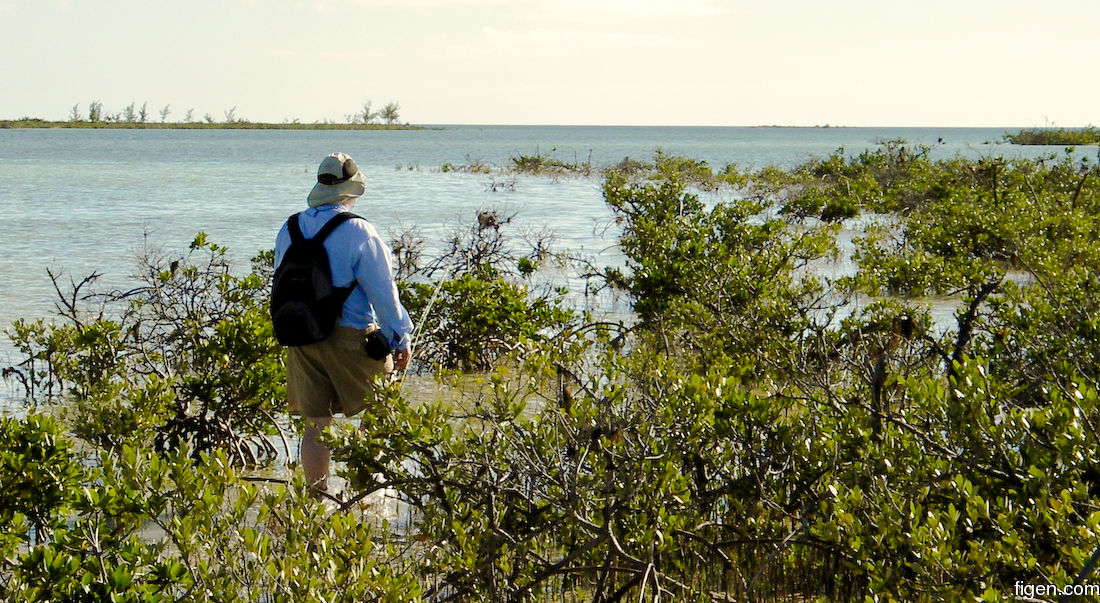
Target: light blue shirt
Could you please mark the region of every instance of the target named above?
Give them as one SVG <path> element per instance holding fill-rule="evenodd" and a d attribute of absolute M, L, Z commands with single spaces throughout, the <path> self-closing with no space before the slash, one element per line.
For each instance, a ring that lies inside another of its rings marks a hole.
<path fill-rule="evenodd" d="M 410 316 L 400 301 L 390 262 L 391 251 L 368 221 L 361 219 L 352 219 L 337 227 L 323 243 L 329 257 L 334 287 L 348 287 L 354 282 L 356 286 L 345 303 L 338 325 L 362 330 L 371 324 L 378 324 L 394 350 L 408 347 L 413 326 Z M 312 238 L 330 218 L 349 209 L 340 204 L 330 204 L 304 210 L 299 216 L 299 224 L 305 238 Z M 275 255 L 275 266 L 279 266 L 290 243 L 288 225 L 284 223 L 276 238 Z"/>

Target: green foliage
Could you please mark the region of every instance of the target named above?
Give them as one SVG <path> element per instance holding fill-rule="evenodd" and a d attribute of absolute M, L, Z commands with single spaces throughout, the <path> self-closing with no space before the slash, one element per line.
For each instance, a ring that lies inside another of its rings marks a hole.
<path fill-rule="evenodd" d="M 706 206 L 671 178 L 641 184 L 620 173 L 609 176 L 604 195 L 620 219 L 626 270 L 615 277 L 631 293 L 640 323 L 636 329 L 584 340 L 578 329 L 555 349 L 542 345 L 518 376 L 502 369 L 456 413 L 471 427 L 448 426 L 456 411 L 419 409 L 394 419 L 401 428 L 434 435 L 402 451 L 416 468 L 381 468 L 414 501 L 424 501 L 424 537 L 451 545 L 435 563 L 445 568 L 449 587 L 472 596 L 506 597 L 570 589 L 602 596 L 645 591 L 650 573 L 676 598 L 710 597 L 716 592 L 766 599 L 791 595 L 848 598 L 861 594 L 902 599 L 957 599 L 1006 594 L 1014 581 L 1067 583 L 1083 564 L 1095 539 L 1093 468 L 1088 460 L 1097 410 L 1094 380 L 1090 285 L 1080 278 L 1096 270 L 1065 271 L 1064 248 L 1046 245 L 1040 287 L 1005 286 L 999 271 L 968 270 L 959 255 L 1003 261 L 1004 239 L 974 234 L 960 241 L 920 234 L 925 257 L 944 264 L 924 276 L 933 288 L 952 277 L 968 295 L 954 328 L 934 327 L 926 312 L 894 302 L 878 302 L 838 323 L 815 303 L 823 292 L 793 269 L 789 257 L 813 260 L 828 248 L 792 226 L 759 218 L 760 204 Z M 926 165 L 922 159 L 915 165 L 945 174 L 921 204 L 932 211 L 945 191 L 989 186 L 989 197 L 1010 200 L 1005 184 L 1015 173 L 996 163 Z M 1091 200 L 1088 184 L 1066 188 L 1045 175 L 1030 180 L 1070 208 Z M 995 235 L 977 213 L 955 213 L 952 227 Z M 1089 227 L 1078 227 L 1075 262 L 1091 257 Z M 894 183 L 914 181 L 901 169 L 888 175 Z M 896 278 L 890 266 L 882 265 L 882 279 Z M 372 456 L 386 444 L 378 432 Z M 1051 429 L 1038 434 L 1032 417 Z"/>
<path fill-rule="evenodd" d="M 859 209 L 852 200 L 838 200 L 826 204 L 822 209 L 820 220 L 827 222 L 834 222 L 856 217 L 860 214 Z"/>
<path fill-rule="evenodd" d="M 516 600 L 566 591 L 602 599 L 644 585 L 682 598 L 693 591 L 676 565 L 691 561 L 688 551 L 701 551 L 682 530 L 694 528 L 699 508 L 692 499 L 693 488 L 682 446 L 691 449 L 706 441 L 695 438 L 707 430 L 692 414 L 661 397 L 621 388 L 616 381 L 645 373 L 645 380 L 663 381 L 672 375 L 611 352 L 609 332 L 596 330 L 591 340 L 576 336 L 564 344 L 571 349 L 529 356 L 521 375 L 500 369 L 487 377 L 482 387 L 451 407 L 407 403 L 399 395 L 380 406 L 382 415 L 369 417 L 364 432 L 348 433 L 338 454 L 347 458 L 353 483 L 371 483 L 374 471 L 420 509 L 419 538 L 438 544 L 428 550 L 425 565 L 444 582 L 428 595 L 446 592 L 463 599 Z M 547 384 L 594 356 L 592 373 L 573 374 L 573 396 L 546 401 Z M 459 425 L 450 419 L 456 412 L 466 419 Z"/>
<path fill-rule="evenodd" d="M 99 100 L 89 103 L 88 110 L 88 121 L 93 124 L 101 121 L 103 116 L 102 104 Z"/>
<path fill-rule="evenodd" d="M 790 197 L 781 208 L 780 212 L 798 219 L 815 215 L 825 221 L 835 221 L 858 216 L 861 211 L 884 212 L 909 212 L 943 196 L 944 172 L 928 156 L 931 148 L 926 146 L 912 147 L 902 140 L 881 141 L 879 148 L 865 151 L 854 157 L 848 157 L 842 148 L 827 157 L 813 160 L 789 173 L 777 173 L 764 169 L 753 178 L 757 187 L 774 195 L 777 190 L 785 190 Z"/>
<path fill-rule="evenodd" d="M 21 536 L 19 525 L 3 524 L 5 543 L 0 569 L 4 600 L 35 601 L 285 601 L 330 600 L 403 601 L 418 599 L 419 587 L 392 550 L 375 542 L 376 532 L 369 523 L 345 514 L 328 514 L 306 494 L 303 484 L 258 487 L 238 478 L 224 453 L 193 455 L 185 448 L 165 456 L 145 449 L 125 447 L 115 453 L 103 453 L 95 465 L 81 464 L 55 423 L 33 416 L 25 422 L 4 419 L 0 432 L 4 445 L 13 447 L 0 464 L 0 477 L 8 501 L 0 512 L 3 521 L 25 517 L 50 523 L 50 538 L 16 548 L 9 540 Z"/>
<path fill-rule="evenodd" d="M 885 291 L 918 295 L 965 289 L 970 283 L 991 281 L 1008 270 L 1044 265 L 1052 260 L 1063 265 L 1074 265 L 1093 248 L 1094 229 L 1088 213 L 1094 210 L 1100 193 L 1100 171 L 1086 159 L 1076 160 L 1068 153 L 1061 159 L 1020 160 L 984 159 L 974 162 L 958 160 L 937 164 L 933 170 L 945 172 L 936 183 L 927 188 L 938 192 L 910 211 L 900 227 L 883 234 L 873 234 L 858 241 L 856 257 L 862 273 L 856 277 L 858 286 L 874 293 Z"/>
<path fill-rule="evenodd" d="M 512 158 L 512 168 L 514 172 L 538 175 L 555 175 L 568 174 L 589 175 L 592 171 L 591 161 L 583 162 L 574 161 L 570 162 L 554 158 L 546 154 L 537 154 L 535 155 L 521 155 Z"/>
<path fill-rule="evenodd" d="M 259 465 L 274 457 L 276 449 L 265 436 L 277 429 L 272 415 L 282 408 L 283 384 L 282 350 L 272 338 L 267 306 L 269 282 L 261 262 L 253 273 L 239 277 L 230 272 L 225 249 L 207 241 L 205 235 L 198 235 L 186 257 L 170 258 L 150 253 L 141 258 L 140 285 L 130 291 L 90 295 L 85 291 L 99 276 L 94 274 L 73 285 L 69 294 L 60 296 L 60 323 L 17 321 L 10 336 L 26 357 L 20 374 L 33 401 L 41 402 L 68 401 L 75 433 L 101 447 L 115 447 L 125 444 L 151 444 L 163 449 L 174 448 L 186 440 L 199 452 L 225 447 L 234 462 Z M 86 306 L 86 300 L 101 300 L 100 305 Z"/>
<path fill-rule="evenodd" d="M 440 166 L 440 171 L 445 173 L 454 172 L 481 174 L 488 174 L 492 172 L 492 168 L 479 159 L 467 156 L 465 164 L 458 165 L 448 162 Z"/>
<path fill-rule="evenodd" d="M 17 544 L 28 536 L 28 530 L 34 530 L 34 542 L 44 542 L 53 531 L 63 526 L 75 489 L 79 485 L 83 472 L 79 460 L 58 424 L 46 416 L 31 416 L 25 422 L 0 417 L 0 490 L 6 494 L 0 501 L 0 552 L 10 556 Z"/>
<path fill-rule="evenodd" d="M 390 102 L 385 105 L 382 110 L 378 113 L 378 117 L 385 121 L 386 123 L 391 125 L 395 123 L 399 120 L 399 111 L 400 107 L 398 103 L 394 102 Z"/>
<path fill-rule="evenodd" d="M 750 184 L 750 175 L 740 170 L 736 164 L 728 164 L 720 171 L 714 171 L 707 162 L 680 156 L 669 155 L 662 149 L 658 148 L 652 161 L 647 162 L 625 158 L 617 164 L 608 167 L 605 171 L 606 177 L 628 181 L 673 181 L 701 191 L 716 191 L 724 187 L 739 189 L 746 187 Z"/>
<path fill-rule="evenodd" d="M 532 340 L 539 340 L 544 332 L 559 332 L 575 318 L 575 313 L 563 305 L 564 290 L 552 291 L 543 296 L 533 296 L 526 284 L 510 281 L 489 265 L 481 265 L 452 279 L 431 286 L 421 283 L 401 284 L 402 297 L 409 311 L 427 321 L 427 330 L 422 331 L 417 353 L 421 359 L 443 367 L 482 370 L 491 367 L 500 356 Z"/>
<path fill-rule="evenodd" d="M 897 382 L 905 404 L 889 411 L 877 430 L 860 425 L 864 413 L 814 415 L 830 438 L 808 448 L 811 455 L 834 455 L 834 461 L 824 465 L 820 482 L 825 494 L 815 508 L 810 534 L 837 550 L 870 592 L 888 593 L 900 599 L 962 599 L 993 591 L 1006 596 L 1015 580 L 1053 582 L 1066 585 L 1091 551 L 1100 517 L 1091 510 L 1086 475 L 1092 462 L 1082 453 L 1094 436 L 1086 434 L 1078 412 L 1095 413 L 1095 393 L 1076 391 L 1073 405 L 1056 396 L 1040 409 L 1019 409 L 1004 405 L 1003 391 L 987 377 L 981 361 L 969 360 L 947 384 L 923 376 Z"/>
<path fill-rule="evenodd" d="M 604 196 L 623 228 L 620 243 L 631 274 L 624 283 L 634 301 L 634 309 L 640 321 L 674 348 L 700 352 L 707 358 L 713 354 L 777 364 L 785 354 L 779 352 L 794 335 L 807 328 L 810 309 L 819 306 L 820 284 L 813 278 L 794 278 L 812 261 L 830 252 L 831 240 L 827 229 L 792 229 L 781 219 L 759 219 L 763 205 L 752 200 L 718 204 L 708 209 L 673 176 L 654 183 L 629 182 L 614 173 L 605 182 Z"/>
<path fill-rule="evenodd" d="M 495 211 L 481 211 L 470 228 L 456 232 L 451 239 L 449 249 L 423 266 L 414 263 L 402 269 L 399 289 L 406 308 L 422 325 L 416 341 L 416 355 L 421 366 L 483 371 L 492 367 L 501 356 L 542 342 L 579 320 L 579 313 L 566 305 L 567 291 L 561 287 L 538 283 L 536 275 L 541 264 L 552 257 L 547 240 L 541 237 L 527 243 L 532 249 L 515 248 L 507 233 L 512 218 Z M 406 257 L 420 257 L 419 245 L 407 234 L 395 243 Z"/>
<path fill-rule="evenodd" d="M 624 265 L 592 272 L 627 298 L 634 313 L 601 323 L 568 306 L 566 292 L 542 280 L 562 259 L 550 253 L 546 237 L 518 246 L 507 235 L 513 217 L 489 210 L 445 242 L 445 252 L 422 265 L 421 240 L 409 232 L 400 239 L 403 299 L 425 326 L 416 348 L 422 365 L 473 372 L 442 371 L 435 400 L 389 382 L 358 428 L 336 429 L 329 437 L 349 483 L 331 514 L 304 496 L 301 483 L 258 487 L 236 475 L 244 455 L 205 419 L 241 425 L 274 409 L 282 378 L 262 306 L 271 256 L 259 257 L 250 276 L 230 276 L 221 249 L 199 237 L 187 259 L 149 261 L 143 285 L 88 311 L 83 281 L 61 296 L 62 323 L 19 322 L 12 333 L 29 360 L 15 371 L 38 400 L 60 395 L 74 401 L 81 436 L 113 450 L 90 462 L 77 456 L 56 423 L 37 419 L 1 422 L 0 486 L 13 495 L 0 505 L 1 574 L 13 599 L 230 600 L 995 600 L 1012 598 L 1014 584 L 1071 584 L 1100 541 L 1100 465 L 1094 460 L 1100 419 L 1100 245 L 1098 168 L 1072 154 L 1035 160 L 930 160 L 929 149 L 891 141 L 853 158 L 840 152 L 792 170 L 713 171 L 706 163 L 659 154 L 652 163 L 625 161 L 607 174 L 603 193 L 618 226 Z M 866 224 L 854 244 L 855 274 L 832 283 L 816 269 L 838 253 L 837 234 Z M 359 514 L 361 508 L 385 491 L 413 509 L 406 526 Z M 955 318 L 938 318 L 914 295 L 949 294 Z M 218 437 L 138 438 L 133 433 L 212 433 Z"/>
<path fill-rule="evenodd" d="M 889 402 L 878 409 L 854 387 L 830 394 L 755 393 L 753 370 L 717 360 L 706 371 L 686 371 L 647 352 L 616 353 L 611 331 L 570 338 L 564 348 L 529 357 L 521 374 L 499 369 L 460 401 L 449 405 L 413 404 L 395 395 L 364 423 L 366 431 L 346 431 L 337 454 L 347 460 L 352 482 L 373 490 L 392 486 L 419 509 L 418 539 L 432 543 L 423 563 L 443 581 L 427 594 L 451 593 L 463 599 L 509 600 L 566 592 L 601 598 L 656 589 L 676 601 L 722 597 L 773 599 L 792 596 L 850 599 L 862 594 L 897 600 L 974 598 L 991 591 L 1007 596 L 1014 581 L 1068 583 L 1095 545 L 1100 518 L 1093 505 L 1096 474 L 1088 452 L 1096 440 L 1086 427 L 1098 411 L 1094 389 L 1071 389 L 1072 402 L 1055 393 L 1040 408 L 1006 408 L 1003 390 L 976 358 L 955 364 L 955 375 L 945 382 L 916 359 L 905 376 L 887 376 L 878 395 Z M 922 327 L 879 318 L 851 320 L 846 337 L 861 332 L 872 339 L 876 323 L 887 348 L 901 361 L 903 348 L 919 348 Z M 867 340 L 837 346 L 875 346 Z"/>
<path fill-rule="evenodd" d="M 684 182 L 704 188 L 714 188 L 715 176 L 707 162 L 683 157 L 667 155 L 659 148 L 655 155 L 652 177 L 658 180 L 667 180 L 673 182 Z"/>
<path fill-rule="evenodd" d="M 1056 129 L 1048 128 L 1025 129 L 1014 133 L 1005 133 L 1005 139 L 1014 144 L 1029 145 L 1058 145 L 1062 146 L 1077 145 L 1093 145 L 1100 144 L 1100 129 L 1092 126 L 1079 129 L 1072 129 L 1060 128 Z"/>
<path fill-rule="evenodd" d="M 1081 247 L 1076 265 L 1037 264 L 1034 268 L 1035 283 L 1027 287 L 1010 281 L 1004 284 L 1003 294 L 990 302 L 990 314 L 977 330 L 976 341 L 982 354 L 992 359 L 990 370 L 1012 392 L 1012 402 L 1025 406 L 1041 405 L 1047 396 L 1043 389 L 1056 385 L 1069 400 L 1072 390 L 1081 384 L 1095 383 L 1100 377 L 1100 341 L 1097 318 L 1100 314 L 1100 299 L 1097 295 L 1097 272 L 1100 268 L 1100 250 L 1094 242 L 1089 248 Z"/>

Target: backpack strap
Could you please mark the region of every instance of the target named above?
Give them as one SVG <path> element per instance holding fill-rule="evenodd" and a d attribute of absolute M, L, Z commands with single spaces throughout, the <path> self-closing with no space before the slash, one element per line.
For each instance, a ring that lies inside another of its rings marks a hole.
<path fill-rule="evenodd" d="M 341 212 L 328 220 L 311 240 L 317 241 L 319 243 L 323 242 L 332 232 L 337 227 L 348 220 L 361 217 L 350 212 Z"/>
<path fill-rule="evenodd" d="M 288 230 L 291 240 L 291 244 L 297 243 L 305 239 L 300 227 L 299 220 L 300 213 L 295 213 L 287 219 Z"/>
<path fill-rule="evenodd" d="M 314 240 L 320 243 L 324 241 L 335 228 L 344 222 L 351 219 L 356 218 L 362 219 L 362 217 L 350 212 L 340 212 L 323 225 L 321 229 L 310 240 Z M 288 226 L 288 232 L 290 236 L 292 244 L 305 240 L 307 240 L 302 232 L 299 221 L 300 213 L 296 213 L 289 217 L 287 222 Z"/>

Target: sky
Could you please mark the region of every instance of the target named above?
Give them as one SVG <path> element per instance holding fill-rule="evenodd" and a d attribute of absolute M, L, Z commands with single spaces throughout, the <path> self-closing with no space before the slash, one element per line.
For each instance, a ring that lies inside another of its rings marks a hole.
<path fill-rule="evenodd" d="M 1073 127 L 1100 124 L 1100 3 L 1095 0 L 769 0 L 0 0 L 0 118 L 36 117 L 60 121 L 98 101 L 109 114 L 145 105 L 152 122 L 166 109 L 168 120 L 236 117 L 253 121 L 344 121 L 370 101 L 374 109 L 397 102 L 401 121 L 417 124 L 686 125 Z"/>

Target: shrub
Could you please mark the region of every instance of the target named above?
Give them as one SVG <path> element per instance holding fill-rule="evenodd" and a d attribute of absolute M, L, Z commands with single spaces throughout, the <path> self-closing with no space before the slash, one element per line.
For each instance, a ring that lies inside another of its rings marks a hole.
<path fill-rule="evenodd" d="M 398 239 L 403 255 L 417 257 L 418 263 L 405 266 L 399 287 L 404 304 L 423 328 L 418 331 L 415 345 L 417 361 L 424 367 L 486 371 L 501 357 L 530 345 L 539 345 L 579 320 L 579 314 L 565 303 L 567 291 L 561 287 L 538 283 L 535 275 L 541 264 L 553 258 L 547 233 L 538 233 L 522 243 L 513 242 L 508 230 L 513 217 L 491 210 L 479 212 L 470 228 L 456 231 L 444 252 L 420 265 L 420 245 L 407 233 Z"/>
<path fill-rule="evenodd" d="M 1004 138 L 1013 144 L 1030 145 L 1091 145 L 1100 144 L 1100 129 L 1089 126 L 1081 129 L 1049 128 L 1023 129 L 1015 133 L 1006 133 Z"/>
<path fill-rule="evenodd" d="M 239 478 L 225 453 L 194 454 L 185 447 L 168 455 L 130 447 L 100 454 L 97 463 L 85 465 L 71 455 L 72 445 L 53 423 L 36 416 L 24 422 L 6 419 L 0 424 L 0 440 L 13 448 L 0 463 L 0 478 L 8 501 L 0 511 L 4 547 L 0 568 L 0 595 L 6 600 L 33 601 L 256 601 L 352 600 L 403 601 L 419 599 L 419 585 L 392 548 L 376 543 L 379 533 L 360 517 L 328 513 L 306 494 L 304 483 L 258 487 Z M 25 524 L 5 522 L 25 511 L 50 525 L 50 537 L 19 548 L 11 545 L 25 537 Z"/>
<path fill-rule="evenodd" d="M 720 600 L 995 600 L 1009 598 L 1015 583 L 1070 584 L 1085 566 L 1100 533 L 1100 468 L 1092 458 L 1100 420 L 1098 295 L 1097 177 L 1092 165 L 1066 158 L 930 162 L 923 154 L 892 144 L 850 160 L 838 155 L 787 173 L 765 169 L 753 175 L 747 200 L 706 201 L 678 175 L 699 163 L 672 161 L 674 168 L 609 171 L 603 194 L 620 227 L 624 265 L 599 274 L 633 304 L 631 323 L 594 322 L 567 307 L 563 292 L 533 283 L 552 256 L 541 239 L 521 247 L 506 236 L 512 218 L 489 211 L 449 240 L 445 252 L 423 266 L 415 252 L 402 265 L 409 308 L 432 324 L 421 337 L 426 361 L 477 372 L 440 383 L 439 400 L 408 399 L 397 381 L 355 428 L 329 435 L 350 485 L 331 516 L 302 497 L 302 484 L 259 489 L 238 479 L 231 445 L 195 452 L 181 440 L 171 454 L 123 444 L 85 465 L 48 424 L 0 424 L 12 454 L 0 458 L 0 482 L 15 495 L 0 507 L 8 593 L 21 598 L 326 599 L 530 600 L 540 598 Z M 35 362 L 19 369 L 36 392 L 129 408 L 106 433 L 142 428 L 140 408 L 172 408 L 203 390 L 226 402 L 251 389 L 235 381 L 245 375 L 271 387 L 282 376 L 264 368 L 264 329 L 250 315 L 270 268 L 259 264 L 252 276 L 229 278 L 219 264 L 189 261 L 152 270 L 148 288 L 113 297 L 99 315 L 76 311 L 83 283 L 61 301 L 65 324 L 23 323 L 15 332 Z M 829 204 L 899 211 L 859 243 L 856 277 L 835 284 L 812 276 L 813 264 L 831 254 L 837 225 L 809 225 L 774 217 L 773 210 L 806 192 Z M 384 489 L 416 511 L 399 547 L 353 510 Z M 177 346 L 152 362 L 127 340 L 138 317 L 175 329 L 154 340 Z M 155 288 L 170 289 L 221 320 L 194 328 Z M 955 318 L 937 321 L 911 295 L 936 291 L 957 295 Z M 204 381 L 173 362 L 183 359 L 209 373 L 223 368 L 238 375 Z M 31 522 L 48 526 L 49 541 L 23 551 Z M 863 288 L 874 296 L 859 307 L 847 304 L 845 287 Z M 18 474 L 28 462 L 62 469 L 31 477 Z M 220 251 L 199 239 L 193 251 L 217 260 Z M 142 525 L 156 525 L 165 540 L 138 536 Z M 34 487 L 55 493 L 36 502 L 24 494 Z M 420 246 L 410 235 L 402 253 Z"/>
<path fill-rule="evenodd" d="M 140 260 L 140 285 L 126 292 L 87 293 L 99 274 L 89 275 L 64 295 L 58 277 L 51 275 L 59 293 L 60 322 L 17 322 L 12 337 L 27 358 L 21 365 L 24 383 L 36 402 L 71 401 L 73 427 L 82 438 L 105 448 L 128 444 L 150 444 L 167 451 L 186 441 L 198 452 L 224 448 L 236 463 L 263 464 L 278 452 L 266 436 L 278 430 L 272 414 L 282 407 L 284 381 L 281 349 L 272 337 L 267 307 L 270 268 L 259 265 L 249 276 L 232 275 L 225 249 L 207 241 L 205 235 L 199 234 L 185 257 L 170 258 L 148 251 Z"/>

